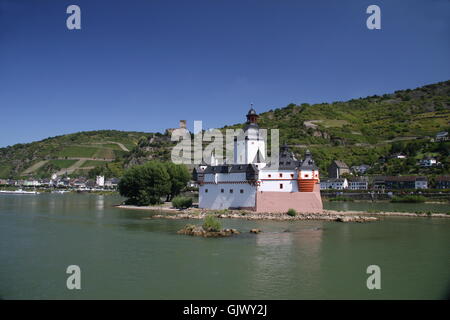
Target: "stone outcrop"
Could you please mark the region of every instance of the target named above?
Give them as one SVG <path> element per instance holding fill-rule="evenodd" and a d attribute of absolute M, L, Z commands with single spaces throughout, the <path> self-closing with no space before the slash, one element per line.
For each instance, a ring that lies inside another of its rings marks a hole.
<path fill-rule="evenodd" d="M 301 213 L 294 216 L 290 216 L 286 214 L 272 213 L 252 213 L 246 212 L 245 214 L 233 212 L 215 215 L 217 218 L 226 219 L 226 218 L 252 220 L 271 220 L 276 221 L 299 220 L 317 220 L 343 222 L 370 222 L 380 220 L 376 217 L 359 215 L 350 215 L 330 213 Z M 200 220 L 205 218 L 207 214 L 205 213 L 182 213 L 178 214 L 157 214 L 148 219 L 174 219 L 178 220 L 185 219 L 189 219 Z"/>
<path fill-rule="evenodd" d="M 235 234 L 239 234 L 240 232 L 235 229 L 223 229 L 219 231 L 213 230 L 208 230 L 210 229 L 205 230 L 202 225 L 196 225 L 188 224 L 182 229 L 177 232 L 179 234 L 194 236 L 209 237 L 227 237 Z"/>

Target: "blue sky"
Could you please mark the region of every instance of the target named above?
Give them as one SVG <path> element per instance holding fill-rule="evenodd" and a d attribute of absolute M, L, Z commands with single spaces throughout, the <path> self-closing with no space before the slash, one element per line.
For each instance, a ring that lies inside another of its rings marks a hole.
<path fill-rule="evenodd" d="M 265 0 L 120 0 L 113 1 L 85 0 L 0 0 L 0 147 L 39 140 L 51 136 L 87 130 L 112 129 L 154 132 L 177 126 L 179 119 L 186 119 L 190 128 L 195 120 L 204 120 L 204 126 L 209 128 L 242 122 L 251 102 L 259 112 L 290 104 L 329 102 L 386 93 L 450 79 L 450 0 L 341 0 L 337 1 Z M 372 3 L 381 7 L 382 30 L 368 30 L 366 26 L 366 9 Z M 81 7 L 81 30 L 67 30 L 66 25 L 66 7 L 75 3 Z"/>

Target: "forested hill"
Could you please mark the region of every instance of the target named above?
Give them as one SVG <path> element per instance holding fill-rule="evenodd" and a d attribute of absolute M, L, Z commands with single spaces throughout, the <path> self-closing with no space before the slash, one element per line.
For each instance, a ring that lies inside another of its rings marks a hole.
<path fill-rule="evenodd" d="M 377 172 L 388 174 L 411 173 L 418 173 L 413 168 L 418 160 L 427 155 L 436 156 L 440 162 L 448 162 L 448 156 L 449 142 L 443 144 L 429 143 L 439 131 L 450 131 L 450 80 L 413 89 L 402 90 L 380 96 L 376 95 L 364 98 L 354 99 L 344 102 L 339 101 L 312 105 L 306 104 L 290 104 L 286 107 L 260 113 L 259 124 L 262 128 L 280 128 L 280 137 L 281 143 L 287 143 L 295 152 L 302 154 L 305 148 L 309 148 L 312 152 L 323 172 L 333 160 L 338 159 L 345 161 L 349 166 L 362 164 L 377 165 L 380 157 L 388 157 L 394 152 L 401 152 L 408 153 L 409 158 L 408 163 L 398 164 L 394 169 L 386 165 Z M 233 128 L 243 126 L 238 124 L 229 127 Z"/>
<path fill-rule="evenodd" d="M 449 142 L 437 143 L 431 141 L 439 131 L 450 131 L 450 80 L 413 89 L 403 90 L 378 96 L 373 96 L 342 102 L 315 104 L 290 104 L 286 107 L 260 113 L 259 123 L 261 128 L 280 128 L 280 142 L 288 144 L 300 157 L 308 147 L 311 151 L 323 173 L 332 160 L 338 159 L 346 162 L 349 166 L 363 164 L 373 165 L 373 173 L 387 174 L 432 173 L 449 173 Z M 0 149 L 0 178 L 16 178 L 22 176 L 46 177 L 53 173 L 66 173 L 70 175 L 104 174 L 108 176 L 119 176 L 124 168 L 153 159 L 169 160 L 172 144 L 167 134 L 103 130 L 77 133 L 50 138 L 40 141 L 27 144 L 20 144 Z M 444 165 L 440 169 L 428 172 L 421 172 L 416 165 L 417 161 L 426 156 L 436 157 Z M 408 161 L 387 160 L 393 152 L 407 153 Z M 225 128 L 235 128 L 243 126 L 242 122 Z M 386 161 L 381 164 L 379 159 L 384 157 Z"/>

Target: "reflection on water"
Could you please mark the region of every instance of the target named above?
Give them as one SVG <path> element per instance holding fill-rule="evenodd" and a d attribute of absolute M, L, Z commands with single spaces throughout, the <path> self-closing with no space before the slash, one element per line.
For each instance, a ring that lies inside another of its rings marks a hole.
<path fill-rule="evenodd" d="M 320 269 L 321 244 L 323 231 L 322 227 L 312 227 L 308 226 L 294 231 L 286 230 L 282 232 L 264 232 L 257 235 L 256 243 L 258 247 L 258 254 L 254 262 L 253 269 L 254 271 L 252 285 L 253 290 L 263 296 L 269 292 L 273 295 L 283 297 L 283 291 L 288 287 L 295 287 L 312 288 L 319 285 L 318 276 Z"/>
<path fill-rule="evenodd" d="M 0 195 L 0 295 L 6 299 L 20 298 L 75 299 L 110 298 L 169 299 L 255 299 L 402 298 L 408 299 L 443 298 L 446 293 L 450 267 L 448 251 L 450 219 L 424 218 L 385 218 L 378 222 L 365 224 L 312 221 L 255 221 L 224 219 L 222 225 L 240 230 L 241 234 L 230 238 L 208 239 L 177 235 L 177 231 L 186 223 L 202 223 L 198 221 L 147 219 L 152 213 L 140 210 L 125 210 L 112 207 L 123 200 L 119 197 L 84 194 L 43 194 L 39 195 Z M 77 264 L 82 268 L 83 290 L 76 292 L 68 291 L 65 286 L 66 278 L 65 270 L 68 264 Z M 379 264 L 382 269 L 382 289 L 378 292 L 368 291 L 365 286 L 366 276 L 365 270 L 369 264 Z M 261 228 L 263 232 L 255 235 L 248 232 L 251 228 Z"/>

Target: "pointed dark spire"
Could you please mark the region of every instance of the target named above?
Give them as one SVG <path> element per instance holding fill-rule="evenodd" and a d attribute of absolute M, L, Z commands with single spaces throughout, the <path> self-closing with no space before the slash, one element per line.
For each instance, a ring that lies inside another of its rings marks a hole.
<path fill-rule="evenodd" d="M 251 108 L 248 112 L 246 116 L 247 118 L 247 123 L 255 123 L 256 125 L 257 119 L 259 117 L 254 108 L 253 109 L 253 104 L 251 104 Z"/>

